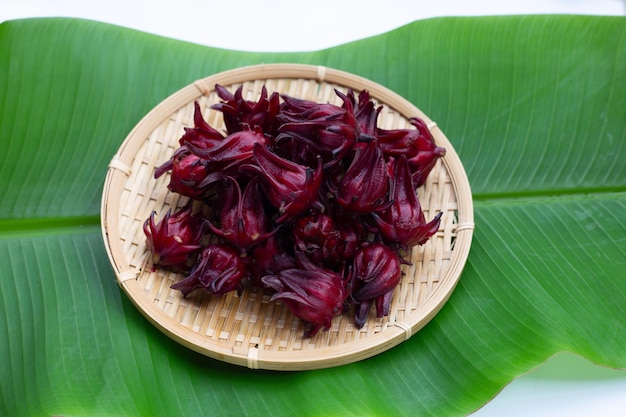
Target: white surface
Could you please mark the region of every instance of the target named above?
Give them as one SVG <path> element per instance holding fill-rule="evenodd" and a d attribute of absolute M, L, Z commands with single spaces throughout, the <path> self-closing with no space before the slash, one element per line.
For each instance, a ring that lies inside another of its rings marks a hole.
<path fill-rule="evenodd" d="M 261 1 L 249 0 L 178 0 L 164 5 L 155 0 L 95 1 L 73 0 L 3 0 L 0 6 L 0 21 L 19 18 L 53 16 L 78 17 L 101 21 L 209 46 L 252 51 L 301 51 L 321 49 L 385 32 L 415 20 L 439 16 L 526 14 L 575 14 L 624 15 L 626 11 L 624 2 L 620 0 L 475 0 L 470 2 L 461 0 L 440 0 L 427 2 L 416 0 L 317 0 L 313 1 L 265 0 Z M 508 386 L 492 401 L 471 417 L 536 417 L 551 416 L 585 417 L 600 416 L 609 417 L 626 416 L 626 378 L 588 381 L 562 381 L 531 378 L 527 376 L 517 380 Z"/>
<path fill-rule="evenodd" d="M 576 417 L 626 417 L 626 378 L 620 379 L 615 379 L 588 381 L 538 380 L 527 378 L 522 378 L 515 381 L 504 389 L 500 394 L 475 413 L 471 417 Z"/>
<path fill-rule="evenodd" d="M 69 0 L 2 0 L 0 7 L 0 21 L 25 17 L 58 16 L 80 17 L 102 21 L 200 44 L 231 49 L 258 51 L 300 51 L 320 49 L 382 33 L 415 20 L 438 16 L 552 13 L 618 15 L 626 13 L 623 0 L 473 0 L 440 0 L 434 1 L 412 0 L 316 0 L 312 1 L 284 0 L 180 0 L 164 3 L 154 0 L 121 0 L 99 1 Z"/>

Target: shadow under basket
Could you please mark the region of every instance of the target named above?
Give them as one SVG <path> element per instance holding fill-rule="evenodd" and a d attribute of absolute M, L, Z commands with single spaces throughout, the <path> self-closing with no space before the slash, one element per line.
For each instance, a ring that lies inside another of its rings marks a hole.
<path fill-rule="evenodd" d="M 453 147 L 437 125 L 411 103 L 381 85 L 352 74 L 324 67 L 292 64 L 269 64 L 245 67 L 217 74 L 197 81 L 173 94 L 148 113 L 129 134 L 110 163 L 105 182 L 102 201 L 102 231 L 107 252 L 120 286 L 143 315 L 160 330 L 184 346 L 218 360 L 255 369 L 296 370 L 327 368 L 359 361 L 387 350 L 415 335 L 444 305 L 458 282 L 469 253 L 474 227 L 472 195 L 466 173 Z M 341 104 L 334 90 L 368 90 L 375 103 L 384 106 L 378 120 L 378 126 L 385 129 L 410 128 L 409 117 L 419 117 L 426 122 L 438 146 L 446 148 L 445 156 L 439 159 L 424 185 L 417 191 L 427 221 L 442 211 L 441 225 L 437 233 L 422 246 L 414 247 L 410 253 L 411 265 L 403 265 L 404 276 L 394 292 L 388 316 L 378 318 L 373 310 L 363 327 L 358 329 L 351 314 L 336 316 L 329 330 L 321 330 L 312 338 L 304 338 L 304 324 L 279 302 L 269 302 L 270 295 L 261 289 L 247 287 L 239 296 L 235 291 L 219 297 L 197 291 L 185 298 L 170 286 L 184 277 L 180 274 L 151 268 L 142 225 L 154 209 L 160 218 L 170 208 L 174 211 L 187 203 L 187 198 L 168 191 L 169 173 L 154 179 L 154 168 L 171 158 L 185 127 L 193 127 L 194 101 L 198 101 L 207 122 L 219 130 L 224 129 L 222 114 L 209 108 L 220 100 L 213 88 L 217 83 L 233 91 L 243 84 L 244 99 L 257 100 L 264 84 L 270 94 L 274 91 L 308 100 Z"/>

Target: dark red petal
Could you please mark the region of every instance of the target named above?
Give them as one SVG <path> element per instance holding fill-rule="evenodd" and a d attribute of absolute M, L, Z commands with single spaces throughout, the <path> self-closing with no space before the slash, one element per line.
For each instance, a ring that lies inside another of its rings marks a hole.
<path fill-rule="evenodd" d="M 353 161 L 338 185 L 336 195 L 337 201 L 349 211 L 357 213 L 367 213 L 378 210 L 388 204 L 387 196 L 390 180 L 387 174 L 387 167 L 385 161 L 376 141 L 371 141 L 363 143 L 357 149 Z"/>

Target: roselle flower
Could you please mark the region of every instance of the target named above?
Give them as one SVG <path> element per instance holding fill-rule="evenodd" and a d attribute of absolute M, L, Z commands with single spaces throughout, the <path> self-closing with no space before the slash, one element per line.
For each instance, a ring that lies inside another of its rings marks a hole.
<path fill-rule="evenodd" d="M 351 103 L 347 97 L 335 89 L 336 94 L 345 102 L 342 107 L 331 104 L 322 104 L 290 98 L 286 98 L 286 106 L 289 110 L 284 109 L 278 116 L 278 120 L 282 123 L 279 129 L 280 133 L 276 139 L 278 143 L 286 138 L 294 139 L 306 145 L 314 155 L 321 155 L 326 162 L 336 163 L 340 161 L 352 148 L 356 142 L 358 133 L 357 123 L 354 114 Z"/>
<path fill-rule="evenodd" d="M 185 133 L 179 140 L 179 145 L 185 145 L 190 144 L 198 149 L 207 149 L 212 148 L 220 144 L 224 137 L 219 131 L 215 129 L 206 122 L 202 115 L 199 103 L 195 100 L 194 105 L 194 128 L 184 128 Z"/>
<path fill-rule="evenodd" d="M 149 218 L 143 223 L 143 230 L 146 237 L 146 246 L 152 255 L 151 260 L 154 267 L 164 267 L 176 270 L 188 270 L 190 262 L 201 247 L 200 242 L 204 232 L 202 215 L 193 214 L 190 205 L 172 214 L 170 209 L 161 221 L 155 222 L 156 211 L 152 212 Z"/>
<path fill-rule="evenodd" d="M 381 106 L 375 107 L 375 103 L 371 100 L 369 92 L 366 90 L 362 90 L 359 94 L 358 100 L 355 98 L 353 90 L 348 90 L 347 97 L 354 109 L 355 117 L 359 131 L 361 137 L 375 137 L 377 130 L 377 122 L 378 116 L 383 107 Z"/>
<path fill-rule="evenodd" d="M 200 200 L 207 196 L 210 184 L 216 180 L 215 175 L 211 175 L 208 169 L 207 162 L 201 158 L 191 153 L 186 146 L 181 146 L 175 152 L 171 159 L 155 169 L 154 177 L 158 178 L 167 172 L 171 171 L 170 183 L 166 186 L 170 191 L 195 199 Z"/>
<path fill-rule="evenodd" d="M 365 324 L 372 302 L 376 302 L 377 317 L 388 315 L 392 294 L 401 279 L 401 261 L 397 253 L 385 244 L 379 243 L 373 243 L 358 250 L 354 257 L 351 281 L 351 297 L 357 304 L 355 315 L 355 323 L 359 329 Z"/>
<path fill-rule="evenodd" d="M 281 95 L 283 103 L 279 117 L 281 122 L 288 122 L 289 120 L 283 117 L 293 117 L 304 118 L 310 120 L 320 120 L 328 118 L 338 117 L 344 114 L 344 109 L 340 106 L 329 103 L 319 103 L 314 101 L 292 97 L 287 95 Z M 336 90 L 334 91 L 343 99 L 342 94 Z"/>
<path fill-rule="evenodd" d="M 190 274 L 181 281 L 172 285 L 171 288 L 182 291 L 184 298 L 197 289 L 201 289 L 208 293 L 216 295 L 222 295 L 233 290 L 242 291 L 242 281 L 248 274 L 245 264 L 237 251 L 228 246 L 220 244 L 210 244 L 205 247 L 200 254 Z"/>
<path fill-rule="evenodd" d="M 339 238 L 337 246 L 337 250 L 339 258 L 348 261 L 352 260 L 356 252 L 361 246 L 366 239 L 368 233 L 361 220 L 358 216 L 338 216 L 336 222 L 339 234 Z"/>
<path fill-rule="evenodd" d="M 425 122 L 421 119 L 417 118 L 412 118 L 408 121 L 417 129 L 377 130 L 377 137 L 381 145 L 383 152 L 386 156 L 396 157 L 402 155 L 406 155 L 412 175 L 414 184 L 417 188 L 423 185 L 428 175 L 431 171 L 438 159 L 445 155 L 445 149 L 436 145 L 433 137 Z"/>
<path fill-rule="evenodd" d="M 352 91 L 348 92 L 347 97 L 355 109 L 355 116 L 359 130 L 359 138 L 376 138 L 386 159 L 395 158 L 406 154 L 416 187 L 421 186 L 439 158 L 445 155 L 445 149 L 436 145 L 433 137 L 425 122 L 421 119 L 416 117 L 409 118 L 409 123 L 416 129 L 396 129 L 386 130 L 378 127 L 376 122 L 383 106 L 375 107 L 367 90 L 361 91 L 357 101 Z"/>
<path fill-rule="evenodd" d="M 373 213 L 373 218 L 376 225 L 385 242 L 396 244 L 406 247 L 423 244 L 438 230 L 442 213 L 437 214 L 431 221 L 427 223 L 418 198 L 406 157 L 402 155 L 393 165 L 394 177 L 390 194 L 391 205 L 379 213 Z"/>
<path fill-rule="evenodd" d="M 281 125 L 279 131 L 280 133 L 276 139 L 277 144 L 287 139 L 293 139 L 305 145 L 309 155 L 314 157 L 320 154 L 326 163 L 338 163 L 353 147 L 356 142 L 357 136 L 357 131 L 355 127 L 331 120 L 324 122 L 294 122 Z M 306 156 L 304 160 L 310 160 Z"/>
<path fill-rule="evenodd" d="M 220 212 L 220 229 L 209 222 L 207 224 L 210 230 L 215 234 L 225 239 L 243 252 L 270 236 L 275 231 L 269 231 L 269 220 L 265 213 L 257 178 L 250 180 L 242 193 L 239 183 L 231 177 L 226 177 L 228 185 L 225 192 L 224 202 Z"/>
<path fill-rule="evenodd" d="M 277 292 L 270 297 L 270 301 L 279 301 L 286 305 L 293 315 L 307 323 L 309 327 L 305 332 L 305 337 L 312 337 L 322 328 L 328 330 L 331 325 L 332 318 L 342 312 L 347 293 L 342 275 L 329 269 L 316 266 L 310 263 L 306 263 L 303 268 L 293 268 L 284 270 L 274 275 L 267 275 L 262 278 L 262 282 Z"/>
<path fill-rule="evenodd" d="M 363 214 L 379 210 L 388 204 L 387 195 L 389 188 L 389 180 L 385 161 L 376 141 L 372 140 L 367 142 L 362 142 L 358 144 L 353 160 L 337 186 L 336 195 L 337 202 L 350 212 Z"/>
<path fill-rule="evenodd" d="M 277 127 L 276 117 L 280 109 L 279 95 L 276 91 L 268 97 L 267 89 L 263 85 L 258 102 L 243 99 L 243 88 L 241 85 L 233 94 L 221 85 L 216 84 L 215 87 L 216 94 L 224 101 L 214 105 L 211 108 L 222 112 L 227 132 L 230 134 L 240 130 L 242 125 L 246 125 L 259 128 L 266 133 L 272 133 Z"/>
<path fill-rule="evenodd" d="M 277 223 L 282 223 L 302 213 L 318 202 L 318 193 L 320 189 L 322 176 L 322 164 L 320 158 L 315 170 L 301 165 L 280 157 L 261 144 L 254 144 L 254 160 L 257 165 L 247 165 L 248 170 L 256 172 L 262 179 L 267 198 L 271 204 L 279 210 L 279 216 L 276 220 Z"/>
<path fill-rule="evenodd" d="M 359 301 L 373 299 L 394 289 L 400 281 L 401 273 L 401 261 L 396 251 L 384 244 L 379 242 L 375 242 L 361 248 L 356 252 L 353 263 L 352 278 L 352 291 L 351 296 L 354 300 Z"/>
<path fill-rule="evenodd" d="M 339 260 L 342 254 L 340 251 L 340 235 L 333 219 L 330 215 L 323 213 L 313 213 L 313 214 L 302 216 L 295 220 L 293 227 L 293 233 L 295 240 L 295 245 L 298 250 L 305 253 L 310 260 L 319 264 L 327 260 Z"/>
<path fill-rule="evenodd" d="M 168 187 L 171 191 L 195 199 L 202 199 L 207 196 L 211 184 L 222 178 L 221 167 L 217 166 L 211 166 L 206 159 L 193 153 L 190 148 L 204 152 L 208 149 L 218 147 L 224 139 L 222 135 L 206 123 L 202 116 L 198 102 L 195 102 L 194 121 L 195 128 L 186 128 L 185 133 L 179 140 L 180 146 L 174 153 L 171 159 L 156 168 L 154 176 L 158 178 L 166 172 L 171 171 L 171 178 Z"/>
<path fill-rule="evenodd" d="M 424 184 L 428 176 L 438 159 L 445 155 L 445 148 L 436 146 L 434 139 L 428 128 L 423 120 L 417 118 L 413 118 L 409 121 L 422 132 L 425 139 L 419 142 L 418 152 L 408 157 L 408 161 L 411 168 L 414 184 L 418 187 Z"/>
<path fill-rule="evenodd" d="M 281 230 L 277 230 L 277 233 L 271 235 L 262 242 L 252 248 L 249 252 L 249 256 L 245 258 L 248 262 L 248 269 L 251 274 L 252 284 L 256 286 L 262 286 L 261 278 L 266 275 L 274 275 L 284 270 L 297 267 L 296 261 L 293 255 L 287 251 L 286 245 L 291 241 L 286 239 Z"/>
<path fill-rule="evenodd" d="M 290 137 L 282 136 L 279 134 L 270 146 L 271 151 L 282 158 L 286 159 L 298 164 L 306 166 L 316 166 L 317 164 L 318 155 L 313 152 L 306 144 Z"/>
<path fill-rule="evenodd" d="M 253 130 L 248 126 L 244 125 L 241 130 L 230 134 L 225 138 L 216 146 L 208 148 L 199 148 L 188 142 L 187 146 L 193 154 L 206 161 L 211 171 L 222 171 L 226 176 L 238 173 L 238 167 L 252 159 L 254 146 L 256 144 L 265 144 L 266 138 L 259 129 Z"/>

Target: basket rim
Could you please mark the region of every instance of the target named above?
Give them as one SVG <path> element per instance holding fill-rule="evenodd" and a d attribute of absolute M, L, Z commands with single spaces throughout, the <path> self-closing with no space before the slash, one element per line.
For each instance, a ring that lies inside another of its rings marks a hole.
<path fill-rule="evenodd" d="M 172 94 L 162 101 L 143 117 L 127 136 L 112 159 L 106 174 L 101 204 L 101 227 L 107 253 L 119 284 L 133 303 L 150 322 L 171 338 L 193 350 L 216 359 L 254 369 L 293 370 L 318 369 L 358 361 L 382 352 L 410 338 L 432 319 L 447 301 L 457 284 L 469 254 L 474 228 L 473 202 L 469 182 L 462 164 L 454 148 L 438 126 L 418 108 L 400 95 L 373 81 L 347 72 L 323 66 L 300 64 L 279 63 L 255 65 L 228 70 L 197 80 Z M 379 333 L 336 346 L 322 347 L 314 349 L 319 355 L 311 357 L 311 351 L 283 351 L 261 350 L 254 347 L 239 349 L 214 343 L 174 320 L 147 298 L 136 279 L 140 272 L 129 266 L 119 240 L 110 226 L 119 212 L 119 200 L 109 195 L 109 191 L 124 182 L 129 172 L 136 152 L 144 142 L 136 138 L 146 138 L 172 111 L 212 92 L 215 84 L 232 85 L 254 80 L 287 79 L 293 78 L 314 80 L 320 83 L 330 83 L 357 90 L 367 89 L 377 100 L 391 107 L 406 118 L 416 116 L 422 118 L 430 128 L 437 144 L 446 148 L 446 153 L 442 160 L 450 177 L 457 199 L 457 219 L 456 238 L 448 266 L 439 286 L 429 294 L 429 301 L 435 300 L 435 304 L 428 309 L 419 308 L 406 316 L 402 322 L 391 322 Z"/>

